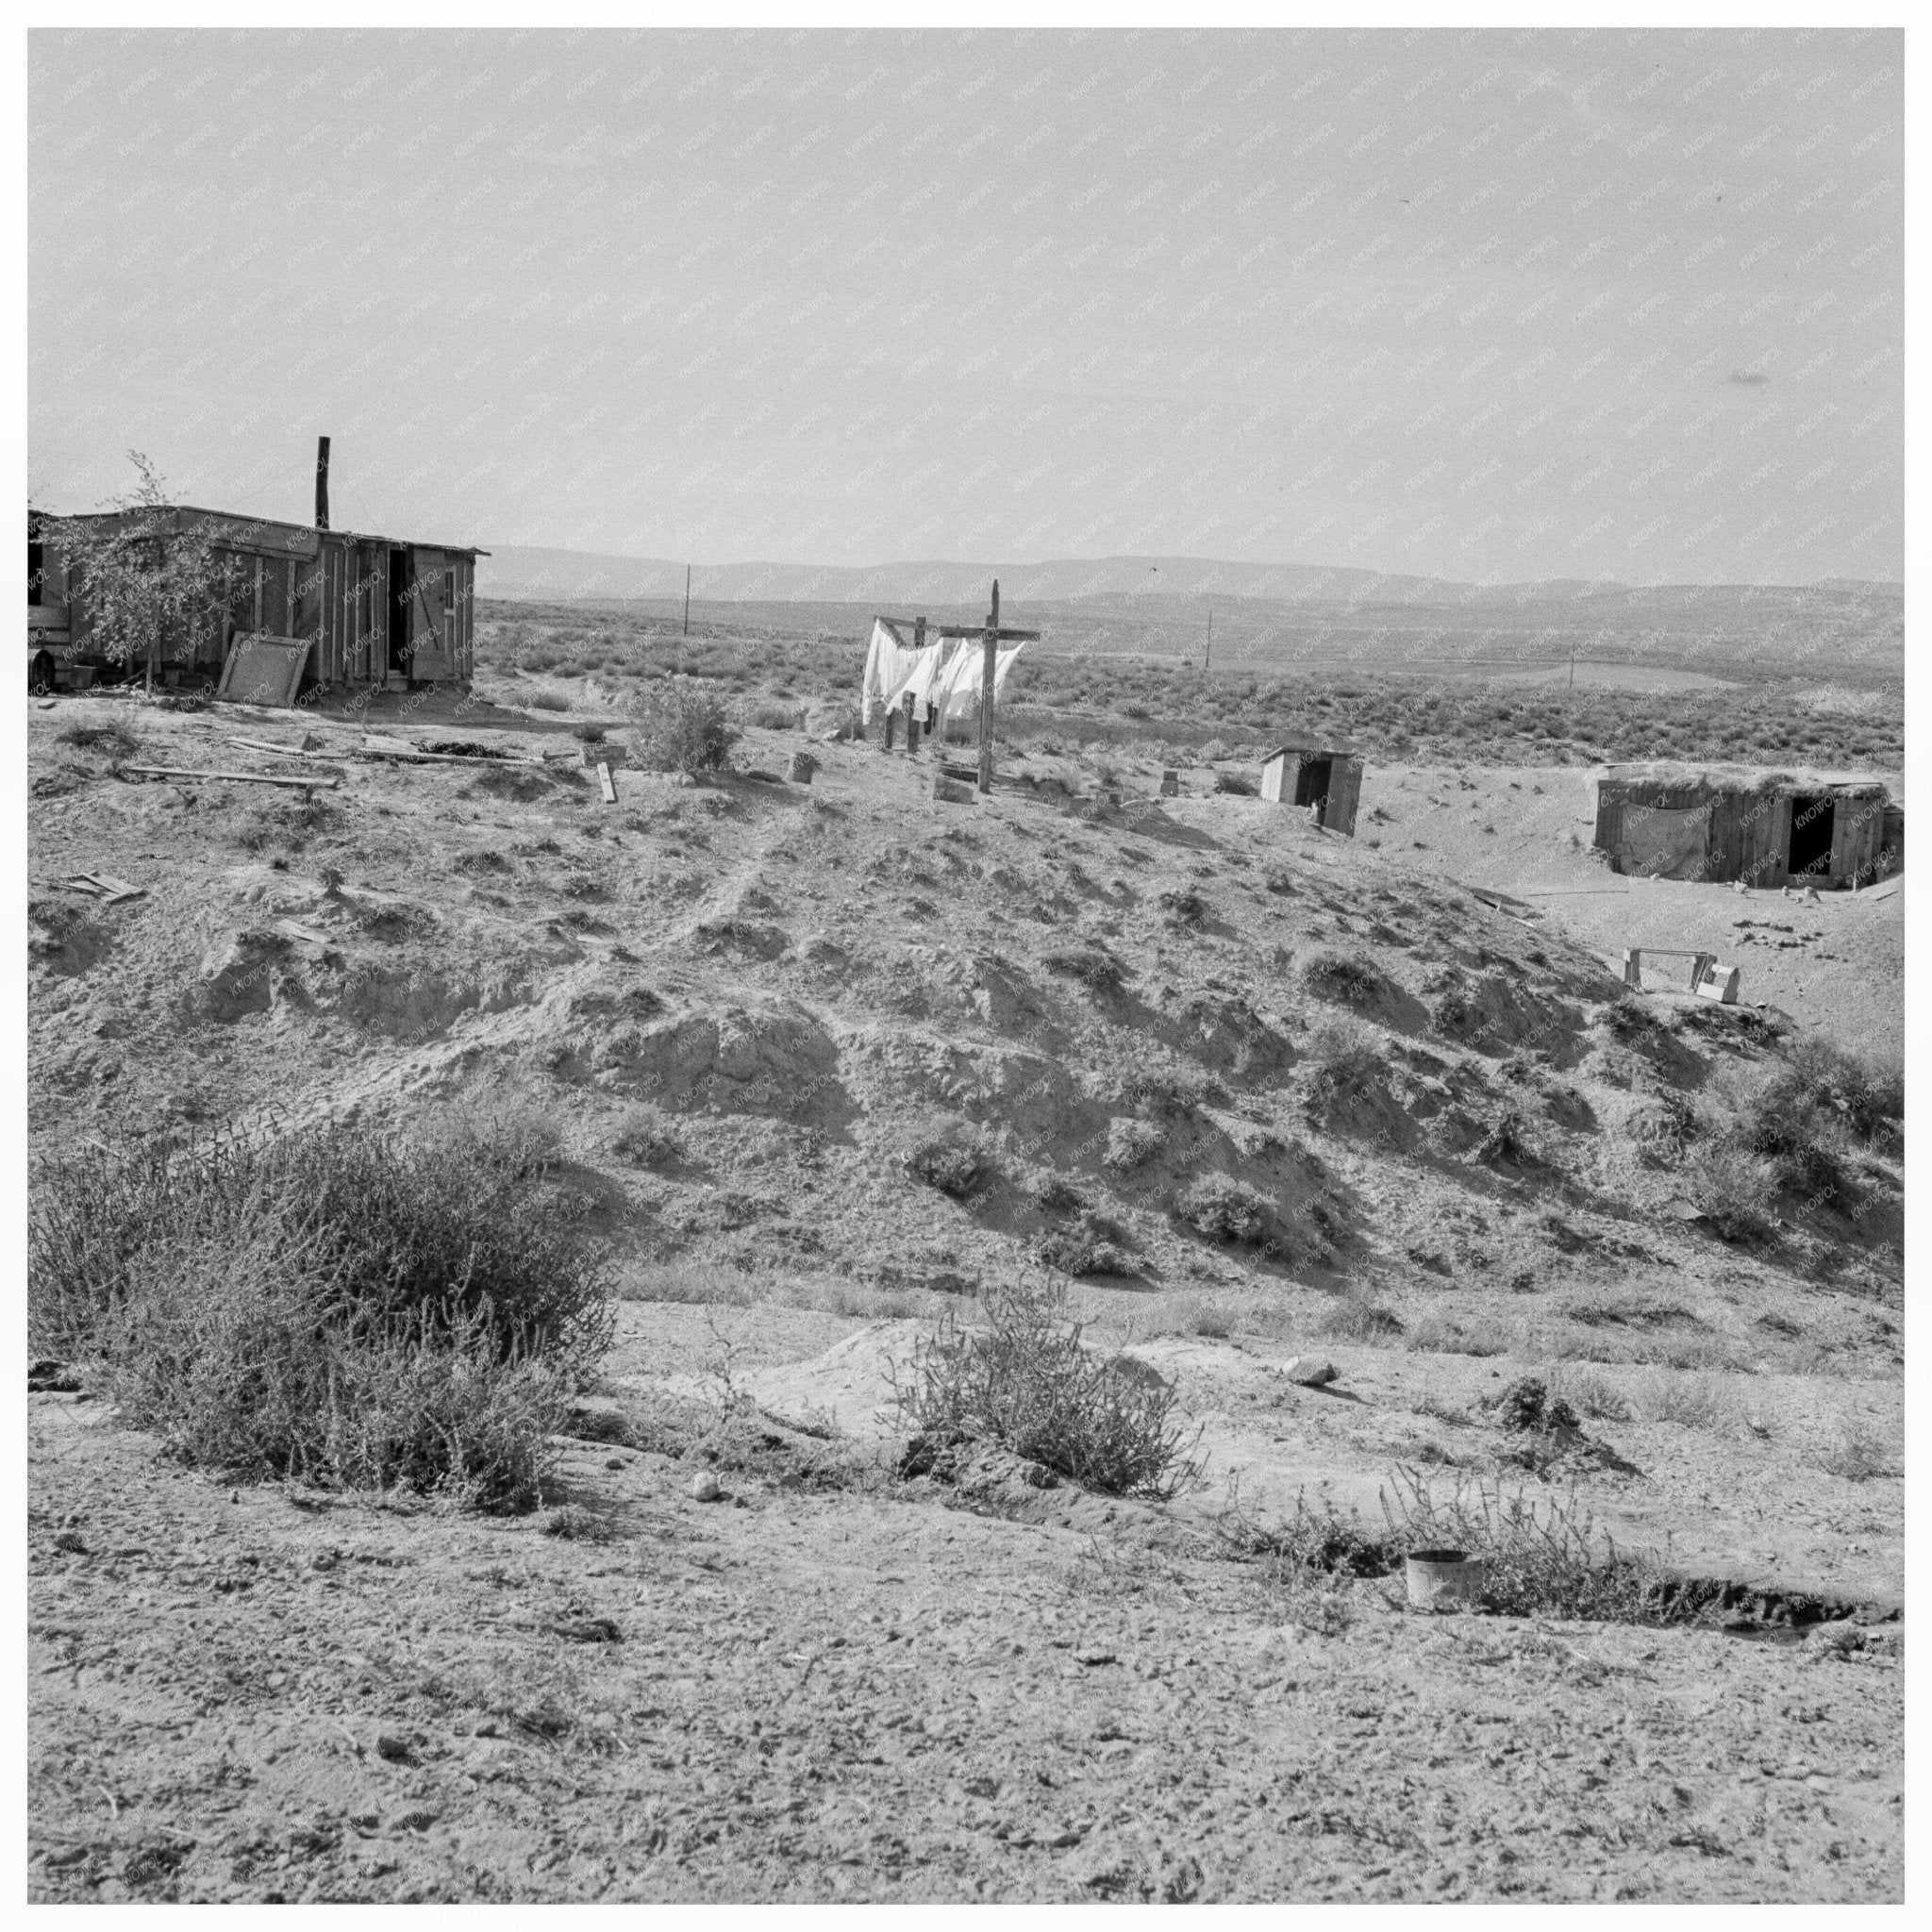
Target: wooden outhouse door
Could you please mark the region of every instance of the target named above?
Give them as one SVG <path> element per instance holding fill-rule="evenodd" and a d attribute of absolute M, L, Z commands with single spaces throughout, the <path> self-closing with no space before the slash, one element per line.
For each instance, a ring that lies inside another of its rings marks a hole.
<path fill-rule="evenodd" d="M 1354 834 L 1363 768 L 1361 759 L 1355 755 L 1339 754 L 1332 759 L 1324 824 L 1325 829 L 1350 836 Z"/>

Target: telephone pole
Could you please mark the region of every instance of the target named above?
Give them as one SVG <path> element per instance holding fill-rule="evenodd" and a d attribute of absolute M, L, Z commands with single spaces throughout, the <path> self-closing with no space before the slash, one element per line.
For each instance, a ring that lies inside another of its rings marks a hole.
<path fill-rule="evenodd" d="M 682 634 L 689 635 L 689 621 L 691 569 L 688 563 L 687 570 L 687 579 L 685 591 Z"/>
<path fill-rule="evenodd" d="M 1210 602 L 1208 610 L 1206 646 L 1204 656 L 1204 672 L 1211 666 L 1212 628 L 1212 610 Z"/>

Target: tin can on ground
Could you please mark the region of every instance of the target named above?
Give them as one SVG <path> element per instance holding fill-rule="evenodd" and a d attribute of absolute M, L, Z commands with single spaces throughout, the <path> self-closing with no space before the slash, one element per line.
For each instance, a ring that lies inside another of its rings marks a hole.
<path fill-rule="evenodd" d="M 1406 1560 L 1407 1600 L 1412 1607 L 1429 1608 L 1479 1602 L 1486 1585 L 1486 1561 L 1457 1550 L 1426 1550 L 1413 1553 Z"/>

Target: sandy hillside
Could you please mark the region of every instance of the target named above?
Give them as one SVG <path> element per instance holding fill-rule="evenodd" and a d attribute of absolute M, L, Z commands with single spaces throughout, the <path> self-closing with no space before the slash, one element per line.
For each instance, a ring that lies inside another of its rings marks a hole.
<path fill-rule="evenodd" d="M 1747 994 L 1860 1046 L 1896 1025 L 1898 899 L 1807 905 L 1611 881 L 1589 857 L 1583 773 L 1371 773 L 1354 841 L 1191 773 L 1177 799 L 1125 764 L 1117 806 L 1074 759 L 1013 759 L 991 800 L 936 801 L 930 761 L 821 742 L 812 784 L 786 778 L 800 736 L 747 730 L 732 774 L 693 786 L 620 767 L 610 807 L 561 733 L 491 708 L 381 719 L 383 730 L 516 753 L 501 764 L 317 764 L 342 782 L 316 798 L 206 779 L 128 783 L 118 764 L 302 770 L 229 745 L 238 733 L 297 739 L 291 721 L 98 697 L 30 712 L 30 1110 L 39 1143 L 451 1107 L 536 1110 L 552 1121 L 629 1300 L 558 1493 L 604 1522 L 610 1540 L 291 1494 L 177 1469 L 73 1393 L 33 1396 L 34 1884 L 43 1896 L 575 1897 L 1315 1896 L 1896 1897 L 1898 1625 L 1903 1581 L 1901 1160 L 1882 1144 L 1845 1155 L 1857 1204 L 1783 1197 L 1764 1241 L 1732 1245 L 1684 1211 L 1670 1132 L 1715 1132 L 1781 1050 L 1759 1014 L 1650 993 L 1633 1008 L 1609 967 L 1638 893 L 1728 958 L 1739 915 L 1819 930 L 1804 948 L 1744 947 Z M 1168 1507 L 896 1474 L 889 1371 L 976 1290 L 1051 1264 L 1095 1328 L 1174 1386 L 1209 1459 L 1201 1487 Z M 1762 1644 L 1718 1632 L 1407 1616 L 1374 1578 L 1299 1597 L 1225 1546 L 1228 1507 L 1279 1523 L 1304 1492 L 1371 1523 L 1402 1467 L 1436 1487 L 1500 1480 L 1578 1507 L 1763 1617 L 1797 1607 L 1837 1635 Z M 777 1420 L 708 1504 L 691 1495 L 714 1439 L 651 1421 L 711 1402 L 725 1380 Z M 1525 1466 L 1490 1402 L 1525 1373 L 1571 1393 L 1587 1440 L 1566 1459 Z M 1528 924 L 1482 905 L 1452 881 L 1553 896 Z M 57 888 L 98 869 L 145 888 L 113 907 Z M 358 722 L 303 721 L 346 759 Z"/>

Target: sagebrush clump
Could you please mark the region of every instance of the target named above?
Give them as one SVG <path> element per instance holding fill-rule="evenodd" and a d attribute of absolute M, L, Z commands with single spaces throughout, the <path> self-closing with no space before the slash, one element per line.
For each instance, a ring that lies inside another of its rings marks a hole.
<path fill-rule="evenodd" d="M 1304 987 L 1316 997 L 1358 1008 L 1374 1006 L 1381 996 L 1383 977 L 1370 962 L 1352 956 L 1329 953 L 1319 955 L 1307 961 L 1301 973 Z"/>
<path fill-rule="evenodd" d="M 1176 1196 L 1173 1209 L 1175 1218 L 1206 1238 L 1229 1244 L 1274 1250 L 1282 1245 L 1277 1218 L 1268 1199 L 1248 1184 L 1217 1173 L 1199 1175 Z"/>
<path fill-rule="evenodd" d="M 713 693 L 678 680 L 668 680 L 641 691 L 632 704 L 630 744 L 637 762 L 645 769 L 678 773 L 693 778 L 724 768 L 738 734 L 730 725 L 723 701 Z"/>
<path fill-rule="evenodd" d="M 973 1441 L 994 1442 L 1093 1491 L 1168 1499 L 1197 1480 L 1190 1437 L 1175 1416 L 1174 1386 L 1085 1345 L 1082 1325 L 1069 1312 L 1064 1286 L 1050 1277 L 1028 1277 L 990 1290 L 983 1306 L 984 1326 L 968 1327 L 949 1312 L 933 1340 L 918 1345 L 908 1378 L 895 1391 L 906 1424 L 921 1437 L 941 1443 Z"/>
<path fill-rule="evenodd" d="M 558 1137 L 544 1123 L 517 1115 L 376 1128 L 330 1125 L 255 1145 L 211 1140 L 184 1148 L 149 1143 L 72 1148 L 36 1161 L 30 1186 L 27 1318 L 30 1344 L 39 1355 L 99 1361 L 125 1411 L 191 1459 L 353 1487 L 439 1489 L 490 1507 L 533 1504 L 559 1406 L 609 1343 L 612 1318 L 603 1254 L 578 1201 L 551 1181 Z"/>

